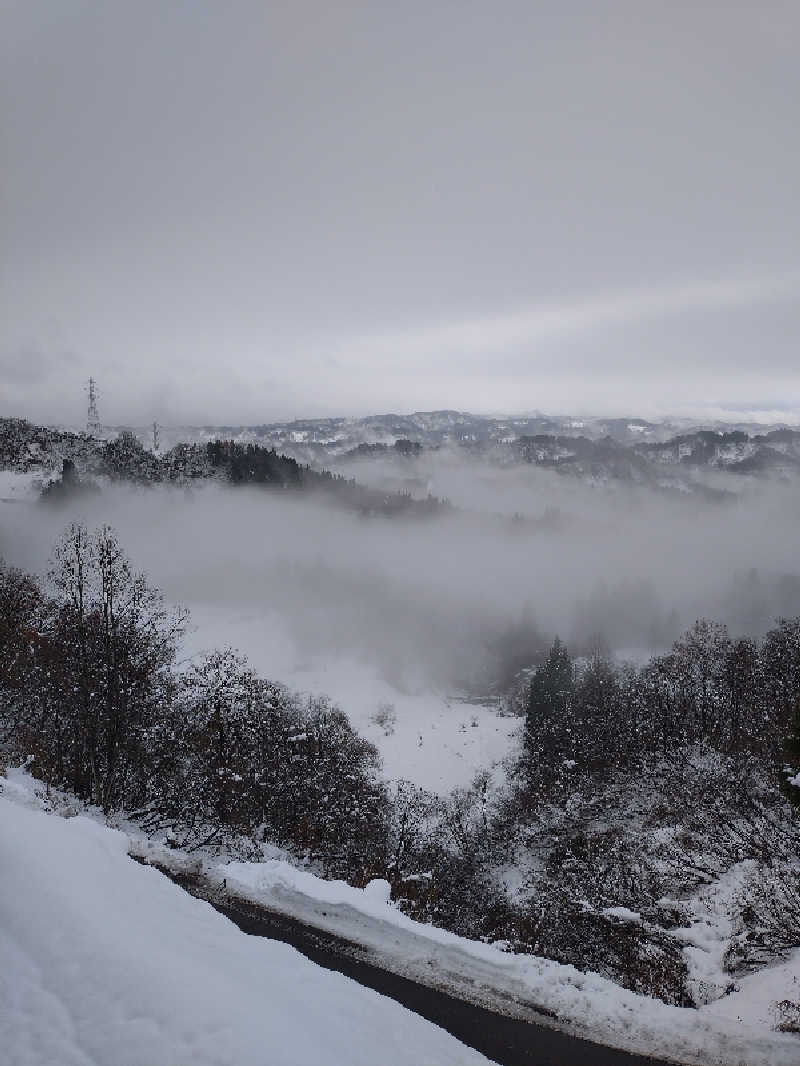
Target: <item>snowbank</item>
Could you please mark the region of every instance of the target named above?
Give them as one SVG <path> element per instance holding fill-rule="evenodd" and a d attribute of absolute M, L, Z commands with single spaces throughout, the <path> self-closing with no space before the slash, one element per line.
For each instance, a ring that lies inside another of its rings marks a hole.
<path fill-rule="evenodd" d="M 379 966 L 485 1006 L 559 1028 L 585 1038 L 672 1061 L 723 1066 L 798 1066 L 800 1037 L 774 1032 L 777 1001 L 800 1001 L 800 950 L 785 962 L 737 980 L 735 990 L 698 1010 L 676 1008 L 627 991 L 605 978 L 533 956 L 517 955 L 409 919 L 390 902 L 387 882 L 375 881 L 362 890 L 340 881 L 325 881 L 278 858 L 257 863 L 202 861 L 144 839 L 111 830 L 84 816 L 64 818 L 38 811 L 37 782 L 22 770 L 11 770 L 0 792 L 0 1044 L 3 1066 L 182 1066 L 186 1063 L 285 1066 L 415 1063 L 437 1066 L 488 1061 L 415 1015 L 337 974 L 321 970 L 284 945 L 244 935 L 208 905 L 184 893 L 155 870 L 129 861 L 126 851 L 203 874 L 209 882 L 361 945 L 360 954 Z M 727 882 L 707 891 L 697 922 L 685 935 L 695 977 L 711 986 L 722 980 L 721 953 L 728 934 L 724 903 L 743 871 L 735 869 Z"/>
<path fill-rule="evenodd" d="M 280 859 L 259 863 L 233 862 L 206 869 L 207 875 L 244 896 L 364 946 L 372 960 L 385 968 L 489 1007 L 556 1026 L 581 1037 L 673 1061 L 724 1066 L 796 1066 L 800 1060 L 800 1037 L 774 1032 L 776 1000 L 800 1000 L 800 949 L 786 963 L 770 967 L 737 981 L 731 993 L 697 1010 L 679 1008 L 627 991 L 606 978 L 537 957 L 504 952 L 497 946 L 471 941 L 406 917 L 373 888 L 356 889 L 340 881 L 325 881 Z M 697 959 L 694 969 L 710 983 L 720 975 L 721 929 L 712 928 L 710 907 L 708 923 L 699 921 L 692 944 L 697 955 L 707 957 L 704 969 Z M 635 912 L 626 911 L 618 916 L 634 921 Z M 537 1011 L 555 1014 L 555 1022 L 546 1015 L 536 1018 Z"/>
<path fill-rule="evenodd" d="M 286 945 L 245 935 L 208 905 L 189 896 L 153 869 L 139 865 L 127 858 L 128 838 L 85 817 L 66 819 L 27 809 L 0 795 L 0 1045 L 4 1066 L 187 1066 L 264 1066 L 367 1066 L 416 1063 L 432 1066 L 475 1066 L 488 1060 L 401 1006 L 341 976 L 319 968 Z"/>

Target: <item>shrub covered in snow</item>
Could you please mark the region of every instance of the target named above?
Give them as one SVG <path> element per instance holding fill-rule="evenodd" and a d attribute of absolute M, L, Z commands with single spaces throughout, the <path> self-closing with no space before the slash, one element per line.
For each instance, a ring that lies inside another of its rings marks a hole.
<path fill-rule="evenodd" d="M 386 736 L 388 736 L 394 733 L 397 719 L 396 710 L 394 704 L 390 702 L 382 702 L 371 717 L 371 721 L 380 727 Z"/>
<path fill-rule="evenodd" d="M 509 934 L 526 942 L 538 953 L 606 974 L 628 986 L 680 1004 L 695 996 L 681 952 L 681 903 L 739 864 L 748 864 L 749 876 L 729 903 L 732 921 L 725 965 L 735 973 L 784 955 L 800 943 L 797 873 L 800 837 L 797 815 L 781 793 L 783 764 L 793 750 L 795 710 L 800 704 L 800 625 L 783 619 L 760 645 L 748 640 L 732 641 L 723 627 L 701 620 L 666 655 L 655 658 L 638 670 L 595 659 L 577 666 L 558 641 L 530 684 L 523 752 L 514 771 L 514 786 L 498 810 L 498 824 L 517 869 L 526 871 L 513 896 L 525 916 Z M 640 915 L 640 922 L 621 924 L 608 918 L 620 906 Z"/>
<path fill-rule="evenodd" d="M 0 568 L 0 736 L 21 755 L 33 754 L 31 769 L 53 786 L 70 790 L 78 799 L 109 811 L 127 808 L 152 831 L 168 832 L 183 848 L 249 837 L 252 842 L 269 837 L 321 861 L 330 872 L 363 880 L 383 871 L 385 865 L 387 802 L 375 748 L 356 734 L 343 713 L 325 699 L 303 701 L 279 685 L 257 677 L 243 659 L 228 651 L 213 654 L 179 672 L 175 650 L 186 616 L 164 610 L 160 595 L 131 570 L 110 528 L 89 535 L 82 526 L 72 525 L 56 548 L 49 596 L 29 576 Z"/>
<path fill-rule="evenodd" d="M 774 1007 L 775 1029 L 781 1032 L 793 1033 L 800 1034 L 800 1003 L 788 999 L 784 999 L 775 1003 Z"/>

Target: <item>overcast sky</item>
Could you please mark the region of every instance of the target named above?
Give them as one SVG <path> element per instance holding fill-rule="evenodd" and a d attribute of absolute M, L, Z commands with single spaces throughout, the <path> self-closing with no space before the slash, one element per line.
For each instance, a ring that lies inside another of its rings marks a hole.
<path fill-rule="evenodd" d="M 108 422 L 262 422 L 294 417 L 456 407 L 466 410 L 678 414 L 732 411 L 800 419 L 800 133 L 800 3 L 757 0 L 572 0 L 379 2 L 202 0 L 0 0 L 0 413 L 71 423 L 84 417 L 83 381 L 93 372 L 101 388 L 101 417 Z"/>

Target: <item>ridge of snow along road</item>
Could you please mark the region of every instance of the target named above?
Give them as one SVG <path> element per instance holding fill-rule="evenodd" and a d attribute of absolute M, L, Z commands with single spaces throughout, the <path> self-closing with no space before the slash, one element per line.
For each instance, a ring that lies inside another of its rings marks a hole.
<path fill-rule="evenodd" d="M 22 807 L 0 796 L 0 1045 L 4 1066 L 186 1066 L 264 1066 L 372 1066 L 376 1065 L 478 1066 L 489 1061 L 442 1030 L 399 1005 L 345 977 L 314 965 L 293 949 L 279 942 L 245 935 L 208 905 L 181 890 L 156 870 L 129 861 L 127 837 L 84 816 L 65 819 Z"/>
<path fill-rule="evenodd" d="M 210 896 L 223 890 L 354 942 L 373 964 L 495 1010 L 552 1025 L 574 1035 L 635 1052 L 702 1066 L 798 1066 L 800 1042 L 796 1036 L 773 1031 L 775 1002 L 800 998 L 800 950 L 784 962 L 738 980 L 736 991 L 697 1010 L 675 1007 L 626 991 L 606 978 L 533 956 L 517 955 L 411 920 L 391 904 L 387 882 L 373 882 L 364 889 L 319 878 L 278 858 L 252 864 L 189 856 L 144 838 L 128 825 L 129 836 L 84 816 L 65 818 L 41 813 L 37 782 L 24 772 L 12 769 L 0 785 L 0 1039 L 8 1066 L 80 1065 L 113 1062 L 122 1066 L 255 1063 L 269 1038 L 271 1065 L 392 1063 L 384 1034 L 395 1032 L 402 1062 L 470 1064 L 487 1060 L 399 1006 L 335 974 L 324 973 L 283 944 L 245 936 L 203 902 L 187 895 L 155 870 L 129 861 L 129 854 L 202 879 Z M 695 950 L 714 954 L 711 900 L 708 920 L 694 939 Z M 127 1058 L 102 1052 L 122 1040 Z"/>
<path fill-rule="evenodd" d="M 638 1053 L 699 1066 L 796 1066 L 800 1058 L 800 1041 L 796 1036 L 774 1032 L 773 1004 L 787 998 L 800 999 L 800 949 L 789 960 L 738 980 L 735 992 L 698 1009 L 676 1007 L 629 991 L 602 976 L 535 956 L 516 954 L 412 920 L 387 901 L 386 882 L 373 882 L 362 890 L 340 881 L 325 881 L 278 858 L 264 862 L 233 862 L 202 866 L 203 877 L 242 898 L 260 904 L 363 946 L 373 964 L 497 1011 L 556 1027 L 575 1036 Z"/>

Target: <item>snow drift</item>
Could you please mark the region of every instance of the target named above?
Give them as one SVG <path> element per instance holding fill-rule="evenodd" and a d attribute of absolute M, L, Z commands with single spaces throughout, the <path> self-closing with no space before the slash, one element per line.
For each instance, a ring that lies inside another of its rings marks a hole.
<path fill-rule="evenodd" d="M 127 857 L 128 838 L 81 816 L 67 820 L 20 807 L 0 797 L 0 1044 L 4 1066 L 186 1066 L 264 1066 L 360 1066 L 418 1063 L 440 1066 L 477 1066 L 488 1061 L 440 1029 L 376 993 L 313 964 L 287 945 L 245 935 L 208 905 L 188 895 L 153 869 L 136 864 Z"/>

